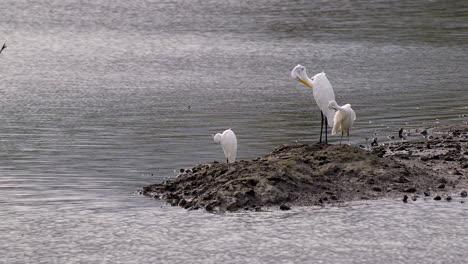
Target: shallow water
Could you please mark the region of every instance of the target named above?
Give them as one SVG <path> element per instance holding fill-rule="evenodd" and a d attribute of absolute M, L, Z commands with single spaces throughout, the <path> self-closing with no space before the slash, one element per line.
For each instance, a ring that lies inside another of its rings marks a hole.
<path fill-rule="evenodd" d="M 387 200 L 352 203 L 342 207 L 323 208 L 315 207 L 306 208 L 298 207 L 290 211 L 268 211 L 257 213 L 239 213 L 219 215 L 195 211 L 187 211 L 164 205 L 149 198 L 127 197 L 123 204 L 110 210 L 105 205 L 89 207 L 70 204 L 66 206 L 50 205 L 25 211 L 18 207 L 8 223 L 0 222 L 0 228 L 3 232 L 3 263 L 223 263 L 271 263 L 371 263 L 418 263 L 424 260 L 430 263 L 462 263 L 466 256 L 466 239 L 468 232 L 466 221 L 468 214 L 467 206 L 457 199 L 449 203 L 422 200 L 409 204 Z M 11 229 L 11 225 L 21 228 Z"/>
<path fill-rule="evenodd" d="M 356 144 L 366 144 L 366 138 L 378 137 L 382 143 L 388 135 L 397 135 L 398 129 L 468 121 L 466 62 L 468 31 L 465 20 L 468 7 L 461 1 L 410 1 L 355 1 L 348 3 L 337 1 L 108 1 L 59 1 L 5 0 L 0 11 L 0 41 L 6 41 L 8 46 L 0 56 L 0 191 L 2 244 L 0 248 L 5 263 L 135 262 L 267 262 L 273 257 L 280 262 L 371 262 L 396 263 L 416 259 L 456 263 L 466 258 L 461 234 L 467 229 L 465 204 L 425 202 L 412 207 L 395 202 L 370 202 L 366 205 L 324 209 L 296 209 L 291 213 L 274 212 L 257 214 L 212 215 L 166 207 L 162 203 L 133 194 L 139 187 L 176 176 L 176 171 L 204 162 L 223 159 L 220 147 L 214 144 L 210 135 L 230 127 L 237 133 L 239 144 L 238 159 L 249 159 L 265 154 L 281 144 L 296 141 L 315 142 L 318 138 L 320 116 L 308 88 L 290 78 L 290 70 L 298 63 L 306 66 L 310 75 L 325 70 L 334 88 L 338 103 L 351 103 L 358 116 L 349 141 Z M 447 256 L 448 262 L 435 256 Z M 410 222 L 400 219 L 407 215 Z"/>

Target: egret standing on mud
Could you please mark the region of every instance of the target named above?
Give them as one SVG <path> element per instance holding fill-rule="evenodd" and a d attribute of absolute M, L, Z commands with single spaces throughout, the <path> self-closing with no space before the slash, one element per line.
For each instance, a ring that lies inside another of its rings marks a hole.
<path fill-rule="evenodd" d="M 214 137 L 214 141 L 221 144 L 224 153 L 227 160 L 227 163 L 231 163 L 235 162 L 237 151 L 237 141 L 236 136 L 232 130 L 231 129 L 227 129 L 221 134 L 222 133 L 217 133 Z"/>
<path fill-rule="evenodd" d="M 328 123 L 328 120 L 333 120 L 335 114 L 335 110 L 328 107 L 328 105 L 331 100 L 335 100 L 335 96 L 333 88 L 331 85 L 324 72 L 316 74 L 311 80 L 307 75 L 305 67 L 301 65 L 297 65 L 291 72 L 291 76 L 298 81 L 313 89 L 313 95 L 316 102 L 318 106 L 321 111 L 321 123 L 320 138 L 320 142 L 322 142 L 322 131 L 325 126 L 325 142 L 327 142 L 327 125 L 332 127 L 333 123 Z"/>
<path fill-rule="evenodd" d="M 333 123 L 334 123 L 332 131 L 332 135 L 334 135 L 339 132 L 341 131 L 342 133 L 340 141 L 340 145 L 344 134 L 345 135 L 348 136 L 348 144 L 349 142 L 349 131 L 353 124 L 356 118 L 356 115 L 350 104 L 347 104 L 343 106 L 339 106 L 333 99 L 329 103 L 329 108 L 335 110 L 336 112 L 333 119 Z"/>

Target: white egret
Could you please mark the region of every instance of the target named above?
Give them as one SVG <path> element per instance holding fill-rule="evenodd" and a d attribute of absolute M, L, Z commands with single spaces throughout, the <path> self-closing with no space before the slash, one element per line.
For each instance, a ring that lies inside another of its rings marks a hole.
<path fill-rule="evenodd" d="M 307 76 L 306 69 L 303 65 L 298 65 L 291 71 L 291 76 L 298 81 L 313 89 L 313 95 L 316 102 L 318 106 L 321 111 L 321 119 L 320 142 L 322 142 L 322 131 L 325 126 L 325 142 L 327 142 L 327 126 L 333 127 L 333 124 L 328 122 L 328 120 L 332 120 L 335 114 L 335 110 L 328 107 L 328 105 L 331 100 L 335 100 L 335 96 L 333 88 L 331 85 L 324 72 L 316 74 L 312 79 Z"/>
<path fill-rule="evenodd" d="M 344 135 L 348 136 L 348 142 L 349 144 L 349 131 L 353 124 L 356 118 L 356 115 L 350 104 L 347 104 L 343 106 L 339 106 L 333 99 L 329 103 L 329 107 L 330 109 L 334 109 L 336 112 L 333 119 L 333 123 L 334 123 L 332 131 L 332 135 L 334 135 L 339 132 L 341 131 L 342 133 L 340 143 L 341 144 L 342 139 L 343 135 Z"/>
<path fill-rule="evenodd" d="M 218 133 L 213 137 L 215 142 L 221 144 L 224 153 L 227 160 L 227 163 L 231 163 L 235 162 L 237 151 L 237 141 L 236 136 L 233 131 L 229 128 L 222 133 Z"/>

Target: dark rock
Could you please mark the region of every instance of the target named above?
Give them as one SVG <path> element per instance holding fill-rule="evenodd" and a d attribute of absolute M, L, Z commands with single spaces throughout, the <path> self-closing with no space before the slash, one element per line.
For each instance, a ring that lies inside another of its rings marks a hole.
<path fill-rule="evenodd" d="M 441 184 L 436 188 L 443 189 L 445 188 L 445 184 L 441 183 L 443 184 Z"/>
<path fill-rule="evenodd" d="M 429 159 L 429 157 L 425 155 L 424 156 L 420 156 L 420 160 L 423 161 L 428 161 Z"/>
<path fill-rule="evenodd" d="M 187 203 L 188 202 L 184 199 L 182 199 L 180 200 L 178 205 L 181 207 L 184 207 Z"/>
<path fill-rule="evenodd" d="M 441 183 L 446 184 L 447 182 L 448 181 L 444 178 L 440 178 L 438 181 L 438 183 Z"/>
<path fill-rule="evenodd" d="M 209 204 L 205 206 L 205 210 L 209 212 L 212 212 L 214 208 L 212 204 Z"/>
<path fill-rule="evenodd" d="M 379 192 L 383 191 L 382 190 L 382 189 L 378 187 L 375 187 L 371 189 L 374 191 Z"/>
<path fill-rule="evenodd" d="M 289 206 L 285 204 L 281 204 L 279 208 L 281 210 L 290 210 L 291 209 L 290 206 Z"/>
<path fill-rule="evenodd" d="M 403 133 L 404 129 L 402 128 L 400 128 L 398 132 L 399 137 L 400 139 L 404 139 Z"/>
<path fill-rule="evenodd" d="M 451 196 L 447 196 L 445 199 L 448 201 L 451 201 L 452 199 L 452 197 Z"/>
<path fill-rule="evenodd" d="M 399 176 L 395 181 L 395 182 L 400 183 L 407 183 L 411 181 L 409 180 L 405 177 L 403 176 Z"/>
<path fill-rule="evenodd" d="M 181 173 L 184 173 L 185 171 L 186 170 L 182 168 L 178 171 Z"/>
<path fill-rule="evenodd" d="M 408 202 L 408 198 L 410 198 L 406 195 L 404 195 L 402 200 L 405 204 L 406 203 Z"/>
<path fill-rule="evenodd" d="M 462 196 L 460 197 L 466 198 L 468 195 L 467 191 L 462 191 L 460 195 Z"/>
<path fill-rule="evenodd" d="M 438 200 L 437 201 L 442 199 L 441 196 L 436 196 L 435 195 L 434 200 Z"/>
<path fill-rule="evenodd" d="M 407 154 L 400 154 L 396 155 L 398 158 L 407 160 L 411 157 Z"/>
<path fill-rule="evenodd" d="M 414 187 L 410 187 L 405 189 L 404 188 L 404 192 L 413 193 L 417 191 L 418 190 Z"/>
<path fill-rule="evenodd" d="M 365 182 L 370 185 L 371 185 L 375 184 L 375 180 L 372 178 L 369 179 Z"/>
<path fill-rule="evenodd" d="M 424 192 L 424 194 L 426 197 L 430 196 L 430 192 L 426 192 L 428 191 Z"/>
<path fill-rule="evenodd" d="M 417 197 L 416 195 L 412 197 L 412 200 L 415 201 L 418 199 L 418 195 Z"/>
<path fill-rule="evenodd" d="M 425 138 L 428 134 L 427 130 L 423 130 L 423 131 L 419 133 L 424 136 Z"/>

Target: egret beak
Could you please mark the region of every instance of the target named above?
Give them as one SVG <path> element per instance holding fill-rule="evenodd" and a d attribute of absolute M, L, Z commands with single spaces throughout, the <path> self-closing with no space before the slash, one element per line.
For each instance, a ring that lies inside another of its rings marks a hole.
<path fill-rule="evenodd" d="M 297 80 L 301 82 L 307 86 L 311 88 L 313 88 L 309 83 L 305 81 L 298 77 L 297 76 Z"/>

